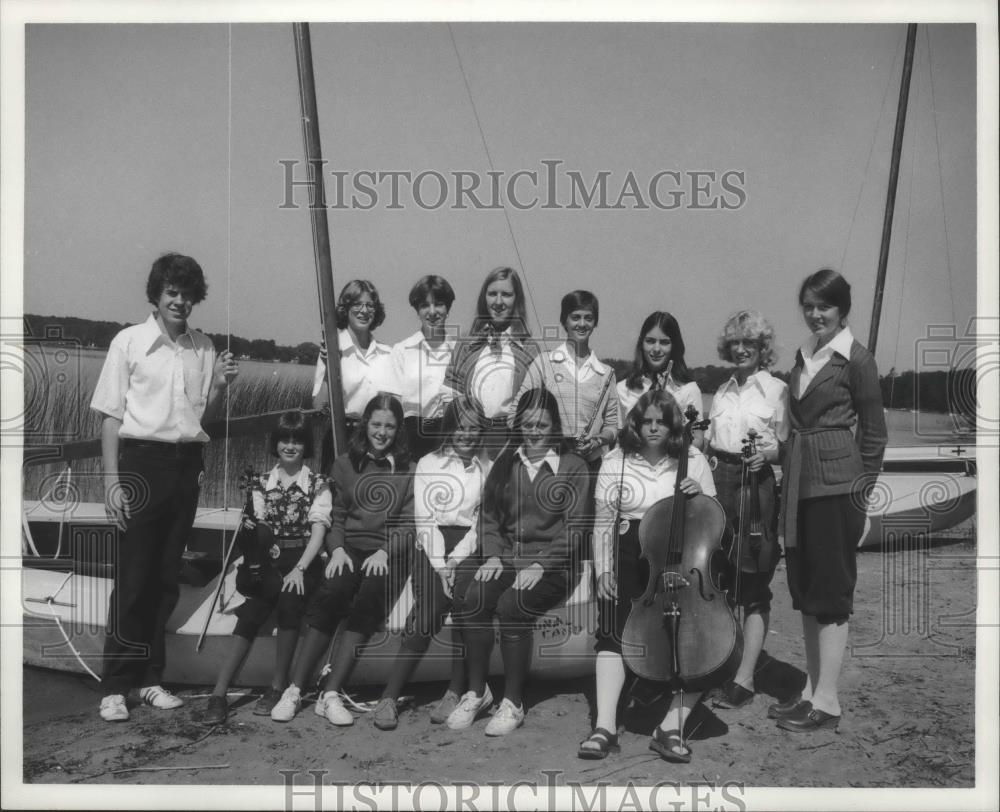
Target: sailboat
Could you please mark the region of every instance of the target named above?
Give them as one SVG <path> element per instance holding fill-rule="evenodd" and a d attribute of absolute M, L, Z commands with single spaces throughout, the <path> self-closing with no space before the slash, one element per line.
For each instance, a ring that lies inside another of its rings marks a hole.
<path fill-rule="evenodd" d="M 107 525 L 103 505 L 44 498 L 24 501 L 22 590 L 25 664 L 98 674 L 111 581 L 110 549 L 114 531 Z M 168 624 L 168 668 L 164 681 L 176 684 L 212 684 L 236 621 L 233 611 L 241 599 L 235 589 L 234 567 L 222 567 L 229 555 L 220 554 L 220 536 L 228 550 L 240 521 L 240 511 L 221 508 L 200 508 L 184 557 L 180 601 Z M 889 450 L 868 513 L 869 520 L 861 546 L 875 547 L 903 535 L 931 535 L 973 517 L 976 504 L 975 445 L 957 442 L 949 446 L 924 446 Z M 540 619 L 536 626 L 537 655 L 532 663 L 535 676 L 563 678 L 587 673 L 593 669 L 592 636 L 596 613 L 591 593 L 591 571 L 588 564 L 568 602 Z M 408 588 L 399 597 L 388 618 L 384 636 L 373 641 L 358 663 L 352 679 L 355 684 L 384 683 L 413 598 Z M 310 168 L 319 165 L 319 127 L 314 96 L 308 26 L 295 25 L 296 51 L 299 68 L 304 143 Z M 323 323 L 333 324 L 334 289 L 325 207 L 310 206 Z M 25 450 L 25 466 L 52 461 L 65 465 L 65 483 L 69 482 L 74 461 L 100 455 L 100 440 L 94 439 L 59 446 Z M 267 683 L 274 660 L 274 637 L 265 628 L 237 679 L 248 686 Z M 206 425 L 212 439 L 265 434 L 277 414 L 265 414 Z M 414 676 L 415 680 L 447 680 L 450 657 L 446 642 L 436 639 Z M 328 365 L 333 414 L 342 416 L 337 364 Z M 334 418 L 336 448 L 344 448 L 343 420 Z M 490 670 L 497 674 L 502 667 L 496 651 Z M 323 201 L 322 186 L 314 190 L 314 200 Z M 321 183 L 321 172 L 313 172 L 314 183 Z M 326 336 L 333 340 L 337 331 L 328 329 Z"/>

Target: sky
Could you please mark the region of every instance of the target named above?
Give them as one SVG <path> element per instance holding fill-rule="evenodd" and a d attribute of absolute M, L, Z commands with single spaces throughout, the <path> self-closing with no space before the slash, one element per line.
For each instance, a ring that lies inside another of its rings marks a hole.
<path fill-rule="evenodd" d="M 424 273 L 442 274 L 457 290 L 451 321 L 467 327 L 484 274 L 501 264 L 520 268 L 530 295 L 529 313 L 536 335 L 559 336 L 559 300 L 572 288 L 592 289 L 602 302 L 595 348 L 604 357 L 631 357 L 640 321 L 655 308 L 677 314 L 693 365 L 717 362 L 714 339 L 730 313 L 744 307 L 759 309 L 774 322 L 786 369 L 805 333 L 795 302 L 800 280 L 822 266 L 841 270 L 854 287 L 852 324 L 860 340 L 867 340 L 905 35 L 904 24 L 814 25 L 565 22 L 561 23 L 455 23 L 312 24 L 311 31 L 328 201 L 337 169 L 349 185 L 363 172 L 439 172 L 454 199 L 454 172 L 474 173 L 487 204 L 491 165 L 506 181 L 518 170 L 539 172 L 540 203 L 531 207 L 531 180 L 521 176 L 513 196 L 525 209 L 433 207 L 441 187 L 434 174 L 421 181 L 419 206 L 405 183 L 393 209 L 388 180 L 379 185 L 377 205 L 328 211 L 336 290 L 351 278 L 370 278 L 382 294 L 390 314 L 376 336 L 391 344 L 418 329 L 406 295 Z M 144 278 L 154 257 L 170 249 L 193 255 L 205 269 L 211 291 L 191 321 L 202 329 L 291 344 L 318 339 L 320 327 L 306 191 L 287 191 L 287 173 L 301 181 L 303 150 L 292 32 L 290 24 L 40 24 L 26 30 L 25 97 L 24 312 L 135 322 L 145 316 Z M 878 358 L 881 368 L 910 368 L 927 326 L 957 324 L 960 335 L 976 309 L 976 46 L 974 25 L 922 25 L 918 35 Z M 569 208 L 573 171 L 589 186 L 607 172 L 608 207 Z M 556 208 L 545 209 L 545 161 L 557 161 Z M 631 172 L 640 191 L 612 209 Z M 665 209 L 653 205 L 648 186 L 661 171 L 658 192 Z M 714 200 L 734 208 L 695 209 Z"/>

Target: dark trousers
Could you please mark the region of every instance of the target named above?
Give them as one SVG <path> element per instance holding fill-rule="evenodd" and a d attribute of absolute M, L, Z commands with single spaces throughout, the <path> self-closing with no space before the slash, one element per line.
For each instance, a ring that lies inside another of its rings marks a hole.
<path fill-rule="evenodd" d="M 118 535 L 114 584 L 110 600 L 102 679 L 106 694 L 126 694 L 130 689 L 160 683 L 166 662 L 165 645 L 165 627 L 179 596 L 178 577 L 182 556 L 196 515 L 203 464 L 200 452 L 180 455 L 177 448 L 168 444 L 134 447 L 124 444 L 119 461 L 119 480 L 126 492 L 131 515 L 122 534 Z"/>
<path fill-rule="evenodd" d="M 448 614 L 452 608 L 452 600 L 446 593 L 440 577 L 433 567 L 427 555 L 422 551 L 416 551 L 412 573 L 413 607 L 408 618 L 401 643 L 403 648 L 414 653 L 424 653 L 428 648 L 433 636 L 440 631 Z M 439 526 L 445 541 L 445 555 L 450 554 L 457 544 L 469 531 L 469 527 L 449 526 Z"/>
<path fill-rule="evenodd" d="M 248 597 L 235 611 L 237 621 L 233 634 L 252 641 L 273 612 L 276 614 L 277 627 L 282 630 L 298 630 L 310 598 L 324 579 L 324 561 L 317 555 L 303 573 L 304 594 L 283 589 L 275 595 L 267 597 Z M 282 549 L 278 558 L 266 565 L 275 567 L 282 579 L 292 571 L 301 557 L 304 547 L 298 546 Z"/>
<path fill-rule="evenodd" d="M 516 590 L 511 588 L 516 575 L 515 568 L 505 566 L 499 577 L 487 582 L 475 580 L 474 576 L 483 561 L 470 558 L 460 565 L 455 581 L 453 619 L 463 631 L 492 631 L 494 616 L 498 619 L 502 631 L 529 634 L 538 618 L 569 597 L 576 584 L 568 569 L 546 569 L 538 583 L 530 589 Z"/>
<path fill-rule="evenodd" d="M 346 631 L 356 632 L 369 639 L 383 624 L 393 603 L 398 597 L 407 574 L 405 562 L 390 556 L 387 574 L 373 575 L 364 573 L 360 565 L 375 552 L 344 546 L 354 568 L 352 572 L 344 565 L 339 573 L 328 579 L 318 588 L 306 611 L 306 620 L 308 625 L 327 634 L 333 634 L 342 619 L 347 619 Z"/>

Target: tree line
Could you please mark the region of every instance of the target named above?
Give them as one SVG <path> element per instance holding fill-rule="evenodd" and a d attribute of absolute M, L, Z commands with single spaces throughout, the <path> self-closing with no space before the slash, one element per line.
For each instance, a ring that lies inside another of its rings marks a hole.
<path fill-rule="evenodd" d="M 974 368 L 961 368 L 918 372 L 908 371 L 897 374 L 894 368 L 880 380 L 884 404 L 888 407 L 947 413 L 952 412 L 974 417 L 976 408 L 977 382 Z M 106 350 L 114 336 L 128 324 L 63 316 L 42 316 L 29 314 L 24 316 L 24 339 L 52 345 L 68 345 Z M 294 346 L 277 344 L 273 339 L 250 339 L 239 336 L 206 332 L 218 352 L 228 347 L 239 358 L 269 362 L 297 363 L 314 365 L 318 359 L 319 345 L 313 342 L 304 342 Z M 714 393 L 732 374 L 731 368 L 713 365 L 691 368 L 693 377 L 703 392 Z M 620 359 L 610 359 L 605 362 L 612 366 L 619 381 L 627 375 L 632 361 Z M 788 372 L 774 372 L 775 376 L 787 382 Z"/>

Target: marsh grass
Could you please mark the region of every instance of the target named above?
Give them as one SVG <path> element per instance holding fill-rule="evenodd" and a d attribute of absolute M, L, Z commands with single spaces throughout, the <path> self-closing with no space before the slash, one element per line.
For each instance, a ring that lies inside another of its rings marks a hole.
<path fill-rule="evenodd" d="M 24 376 L 24 440 L 32 445 L 57 444 L 100 437 L 102 416 L 88 407 L 106 354 L 81 349 L 72 363 L 57 364 L 53 348 L 34 348 Z M 241 365 L 241 373 L 231 387 L 228 406 L 232 418 L 308 405 L 314 368 L 310 366 L 244 361 Z M 240 475 L 247 466 L 262 470 L 274 464 L 267 450 L 267 435 L 266 431 L 259 436 L 234 437 L 209 441 L 205 454 L 205 473 L 200 502 L 203 507 L 241 506 L 244 498 L 238 487 Z M 76 502 L 99 502 L 103 500 L 103 482 L 99 457 L 74 461 L 70 475 L 71 487 L 66 498 Z M 31 466 L 24 469 L 23 497 L 30 500 L 44 498 L 67 467 L 62 463 Z M 316 426 L 317 449 L 322 427 Z M 65 488 L 56 488 L 56 496 L 62 495 Z"/>

